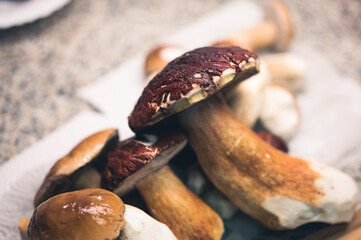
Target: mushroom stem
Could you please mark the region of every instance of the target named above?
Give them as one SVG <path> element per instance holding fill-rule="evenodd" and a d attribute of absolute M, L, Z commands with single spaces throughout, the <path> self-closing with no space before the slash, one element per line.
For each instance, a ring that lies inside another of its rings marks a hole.
<path fill-rule="evenodd" d="M 151 213 L 156 219 L 166 224 L 179 239 L 221 239 L 224 230 L 222 221 L 218 214 L 213 210 L 194 194 L 180 181 L 169 167 L 165 165 L 165 167 L 141 180 L 136 186 L 141 194 Z"/>
<path fill-rule="evenodd" d="M 242 210 L 272 229 L 282 229 L 293 228 L 305 223 L 313 221 L 340 222 L 351 220 L 357 200 L 358 192 L 355 182 L 347 175 L 335 169 L 292 157 L 272 147 L 263 141 L 249 129 L 239 122 L 221 97 L 217 95 L 202 103 L 198 104 L 178 116 L 180 123 L 187 133 L 190 144 L 196 153 L 200 164 L 206 174 L 216 187 L 220 190 L 235 204 Z"/>

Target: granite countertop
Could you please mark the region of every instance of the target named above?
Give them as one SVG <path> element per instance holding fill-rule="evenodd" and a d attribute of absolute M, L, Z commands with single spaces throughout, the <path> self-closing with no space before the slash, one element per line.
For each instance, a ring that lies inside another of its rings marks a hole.
<path fill-rule="evenodd" d="M 155 45 L 164 37 L 221 5 L 225 0 L 203 0 L 183 1 L 150 0 L 138 1 L 117 1 L 111 0 L 95 1 L 73 0 L 70 4 L 50 17 L 24 26 L 0 31 L 0 150 L 0 164 L 4 162 L 66 122 L 82 110 L 91 109 L 89 105 L 76 97 L 76 89 L 90 83 L 139 52 L 143 52 Z M 292 11 L 297 31 L 297 39 L 313 46 L 331 61 L 338 70 L 361 82 L 361 66 L 358 58 L 361 54 L 361 31 L 359 24 L 361 17 L 361 2 L 356 0 L 345 2 L 341 0 L 329 1 L 323 0 L 317 1 L 307 0 L 301 1 L 291 0 L 286 2 Z"/>

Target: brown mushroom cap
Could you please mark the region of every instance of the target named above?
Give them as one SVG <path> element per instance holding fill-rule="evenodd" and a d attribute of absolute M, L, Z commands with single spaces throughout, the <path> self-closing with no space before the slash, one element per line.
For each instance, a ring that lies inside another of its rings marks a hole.
<path fill-rule="evenodd" d="M 118 140 L 119 137 L 117 129 L 108 129 L 96 133 L 86 138 L 76 146 L 65 156 L 56 162 L 44 179 L 42 184 L 38 190 L 33 201 L 34 207 L 36 207 L 41 203 L 53 196 L 67 191 L 71 189 L 74 178 L 76 178 L 79 171 L 81 169 L 88 165 L 101 160 L 101 158 L 105 158 L 106 154 L 110 148 L 114 146 Z"/>
<path fill-rule="evenodd" d="M 156 135 L 143 135 L 142 137 L 132 138 L 119 142 L 117 146 L 108 154 L 106 167 L 102 175 L 102 187 L 116 192 L 117 194 L 121 195 L 132 189 L 142 179 L 153 172 L 155 172 L 168 163 L 168 161 L 184 147 L 187 141 L 185 135 L 179 132 L 175 131 L 170 133 L 163 132 Z"/>
<path fill-rule="evenodd" d="M 253 53 L 238 47 L 204 47 L 188 52 L 169 63 L 159 74 L 155 76 L 144 90 L 134 109 L 129 118 L 129 126 L 133 131 L 138 132 L 148 126 L 150 126 L 175 113 L 185 110 L 195 103 L 199 102 L 209 97 L 218 91 L 231 83 L 235 84 L 258 72 L 259 65 L 257 56 Z"/>
<path fill-rule="evenodd" d="M 28 235 L 30 240 L 65 239 L 97 239 L 101 240 L 106 239 L 114 239 L 118 237 L 125 224 L 124 217 L 125 206 L 121 199 L 111 192 L 101 189 L 87 189 L 61 194 L 51 198 L 37 207 L 34 212 L 28 228 Z"/>

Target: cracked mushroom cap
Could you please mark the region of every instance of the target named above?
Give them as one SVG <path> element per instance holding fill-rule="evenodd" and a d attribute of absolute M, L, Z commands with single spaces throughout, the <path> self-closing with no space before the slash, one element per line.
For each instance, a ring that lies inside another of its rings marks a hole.
<path fill-rule="evenodd" d="M 35 209 L 28 228 L 28 235 L 30 240 L 65 239 L 97 239 L 101 240 L 110 239 L 116 239 L 119 235 L 125 224 L 124 217 L 125 206 L 121 199 L 113 193 L 103 189 L 87 189 L 61 194 L 51 198 L 41 204 Z"/>
<path fill-rule="evenodd" d="M 185 136 L 180 132 L 175 131 L 170 133 L 163 132 L 156 135 L 145 134 L 140 137 L 132 138 L 119 142 L 117 146 L 111 151 L 109 153 L 107 157 L 107 163 L 102 175 L 102 187 L 113 191 L 119 195 L 125 194 L 130 190 L 135 187 L 136 183 L 148 175 L 158 170 L 165 165 L 185 146 L 187 141 Z"/>
<path fill-rule="evenodd" d="M 201 101 L 211 96 L 223 88 L 230 85 L 236 84 L 257 73 L 259 68 L 259 64 L 258 57 L 252 52 L 236 47 L 203 47 L 186 53 L 171 62 L 158 74 L 153 78 L 144 90 L 128 120 L 130 128 L 134 131 L 138 132 L 176 113 L 180 112 Z"/>
<path fill-rule="evenodd" d="M 117 129 L 108 129 L 96 133 L 86 138 L 76 146 L 65 156 L 55 163 L 46 176 L 36 194 L 33 203 L 34 207 L 36 207 L 41 203 L 53 196 L 71 190 L 76 179 L 83 168 L 89 165 L 99 161 L 106 156 L 106 154 L 116 143 L 119 137 Z"/>

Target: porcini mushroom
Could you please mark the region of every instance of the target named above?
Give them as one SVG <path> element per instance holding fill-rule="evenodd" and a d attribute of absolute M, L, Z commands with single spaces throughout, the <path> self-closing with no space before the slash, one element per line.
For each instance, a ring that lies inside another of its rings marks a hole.
<path fill-rule="evenodd" d="M 43 239 L 41 240 L 50 239 L 116 239 L 119 235 L 125 224 L 124 217 L 125 206 L 120 198 L 114 194 L 108 191 L 100 189 L 87 189 L 61 194 L 51 198 L 41 204 L 35 209 L 28 228 L 28 235 L 30 240 Z"/>
<path fill-rule="evenodd" d="M 274 148 L 263 141 L 254 133 L 238 121 L 222 97 L 217 92 L 228 89 L 258 72 L 259 64 L 255 54 L 237 47 L 205 47 L 188 52 L 168 64 L 148 85 L 144 90 L 129 118 L 129 126 L 136 132 L 144 131 L 149 127 L 174 114 L 184 131 L 187 133 L 190 144 L 196 153 L 201 166 L 214 185 L 242 210 L 265 225 L 273 229 L 287 229 L 294 228 L 307 222 L 320 221 L 333 223 L 351 220 L 357 202 L 358 192 L 356 184 L 351 177 L 335 169 L 297 158 L 292 157 Z"/>
<path fill-rule="evenodd" d="M 303 90 L 305 86 L 305 64 L 302 58 L 294 54 L 288 53 L 280 53 L 276 54 L 269 54 L 262 56 L 262 63 L 260 66 L 260 72 L 241 83 L 231 92 L 227 94 L 226 99 L 234 113 L 241 122 L 248 127 L 252 127 L 258 118 L 259 118 L 265 97 L 265 91 L 271 82 L 280 83 L 286 86 L 294 92 Z M 149 53 L 145 65 L 145 69 L 152 69 L 153 72 L 146 72 L 149 74 L 146 81 L 147 83 L 161 70 L 165 67 L 168 62 L 179 56 L 182 48 L 171 45 L 162 45 Z M 168 52 L 167 58 L 162 56 L 164 52 Z"/>
<path fill-rule="evenodd" d="M 118 143 L 117 147 L 109 152 L 106 167 L 102 176 L 102 186 L 108 189 L 112 190 L 121 195 L 130 190 L 131 188 L 136 187 L 142 196 L 152 215 L 158 220 L 166 224 L 179 239 L 221 239 L 224 230 L 221 218 L 207 205 L 187 188 L 178 178 L 168 166 L 165 166 L 171 158 L 185 146 L 186 140 L 185 136 L 178 132 L 167 132 L 156 135 L 147 135 L 141 140 L 132 138 Z"/>
<path fill-rule="evenodd" d="M 60 194 L 49 199 L 38 206 L 34 212 L 28 227 L 28 236 L 30 240 L 65 239 L 98 239 L 96 240 L 108 239 L 143 240 L 145 236 L 150 239 L 176 239 L 172 232 L 163 224 L 156 221 L 142 211 L 132 206 L 125 205 L 120 198 L 111 192 L 101 189 L 85 189 L 83 190 Z"/>
<path fill-rule="evenodd" d="M 269 5 L 266 10 L 266 19 L 262 23 L 255 27 L 238 33 L 232 36 L 227 39 L 221 40 L 213 44 L 216 46 L 237 46 L 249 49 L 253 51 L 257 51 L 271 46 L 280 51 L 288 49 L 293 38 L 293 27 L 291 15 L 287 7 L 280 1 L 272 1 Z"/>
<path fill-rule="evenodd" d="M 91 177 L 86 177 L 88 183 L 91 182 L 94 184 L 100 185 L 100 174 L 93 167 L 100 168 L 101 163 L 101 159 L 105 158 L 106 153 L 118 142 L 119 135 L 117 129 L 108 129 L 96 133 L 86 138 L 76 146 L 65 156 L 55 163 L 46 176 L 36 194 L 33 203 L 35 208 L 41 203 L 51 197 L 67 191 L 77 189 L 77 182 L 84 183 L 82 177 L 87 176 L 93 176 Z M 98 187 L 94 185 L 90 187 Z"/>

